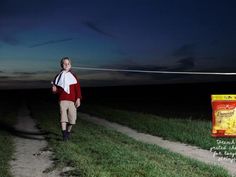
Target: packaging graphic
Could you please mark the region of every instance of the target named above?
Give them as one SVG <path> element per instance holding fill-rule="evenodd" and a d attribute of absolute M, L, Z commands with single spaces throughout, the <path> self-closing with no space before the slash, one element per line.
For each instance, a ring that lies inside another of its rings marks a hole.
<path fill-rule="evenodd" d="M 236 137 L 236 95 L 211 95 L 212 115 L 212 136 L 215 137 Z"/>

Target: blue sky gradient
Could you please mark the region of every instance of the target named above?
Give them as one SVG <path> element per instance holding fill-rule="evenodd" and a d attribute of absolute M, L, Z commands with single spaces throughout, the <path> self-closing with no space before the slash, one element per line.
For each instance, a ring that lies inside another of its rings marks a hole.
<path fill-rule="evenodd" d="M 83 1 L 79 0 L 37 0 L 33 1 L 25 0 L 2 0 L 0 4 L 0 77 L 1 84 L 0 88 L 34 88 L 49 87 L 52 79 L 59 70 L 59 61 L 64 56 L 69 56 L 72 60 L 72 66 L 79 66 L 102 67 L 129 69 L 161 70 L 178 71 L 202 71 L 235 72 L 236 68 L 236 32 L 236 2 L 232 0 L 206 0 L 202 1 L 174 0 L 102 0 L 98 1 L 94 0 Z M 235 77 L 215 76 L 198 76 L 166 75 L 96 71 L 73 70 L 78 74 L 82 86 L 95 86 L 141 84 L 183 83 L 194 82 L 207 82 L 223 80 L 234 81 Z"/>

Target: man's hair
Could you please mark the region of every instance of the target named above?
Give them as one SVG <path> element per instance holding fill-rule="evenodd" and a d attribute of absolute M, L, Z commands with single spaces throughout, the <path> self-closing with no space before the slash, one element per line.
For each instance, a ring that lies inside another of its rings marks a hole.
<path fill-rule="evenodd" d="M 61 69 L 62 67 L 63 69 L 63 64 L 65 60 L 68 60 L 70 63 L 71 65 L 71 59 L 68 57 L 63 57 L 60 62 Z"/>

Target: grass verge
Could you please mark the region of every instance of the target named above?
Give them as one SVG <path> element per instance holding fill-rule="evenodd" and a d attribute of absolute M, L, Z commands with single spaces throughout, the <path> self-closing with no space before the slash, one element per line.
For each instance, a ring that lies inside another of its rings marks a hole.
<path fill-rule="evenodd" d="M 9 162 L 12 158 L 13 153 L 14 151 L 14 147 L 13 138 L 11 134 L 12 127 L 15 122 L 16 118 L 16 111 L 13 111 L 12 108 L 13 108 L 11 103 L 7 100 L 5 101 L 1 101 L 0 106 L 1 107 L 0 114 L 0 177 L 12 177 L 11 173 L 10 172 L 10 166 Z"/>
<path fill-rule="evenodd" d="M 80 111 L 88 113 L 92 115 L 98 116 L 104 119 L 108 120 L 112 122 L 116 122 L 130 127 L 137 130 L 137 131 L 146 133 L 162 137 L 166 139 L 174 141 L 178 141 L 184 143 L 197 146 L 208 150 L 212 147 L 217 147 L 217 139 L 211 136 L 211 121 L 203 120 L 199 120 L 188 118 L 181 119 L 179 118 L 167 118 L 158 116 L 153 114 L 143 113 L 138 112 L 112 108 L 108 106 L 92 104 L 85 104 L 81 107 Z M 234 139 L 236 143 L 236 138 L 218 138 L 219 140 L 223 140 L 230 141 Z M 231 150 L 231 152 L 236 152 L 236 150 Z"/>

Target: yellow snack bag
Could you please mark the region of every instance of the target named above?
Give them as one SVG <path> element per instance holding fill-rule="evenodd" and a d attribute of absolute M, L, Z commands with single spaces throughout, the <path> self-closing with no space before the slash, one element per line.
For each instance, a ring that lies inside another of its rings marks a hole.
<path fill-rule="evenodd" d="M 236 95 L 211 95 L 212 115 L 212 136 L 215 137 L 236 137 Z"/>

